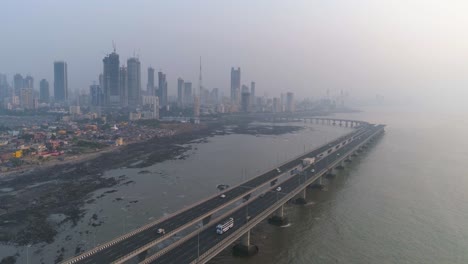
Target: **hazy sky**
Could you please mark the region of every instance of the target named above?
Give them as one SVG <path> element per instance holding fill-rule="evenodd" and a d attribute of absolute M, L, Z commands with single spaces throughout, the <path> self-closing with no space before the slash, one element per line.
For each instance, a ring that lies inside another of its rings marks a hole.
<path fill-rule="evenodd" d="M 291 89 L 299 96 L 323 96 L 327 88 L 333 91 L 345 90 L 354 96 L 381 94 L 390 99 L 421 98 L 442 102 L 453 100 L 464 102 L 468 96 L 468 1 L 447 0 L 443 1 L 419 0 L 312 0 L 276 1 L 272 0 L 152 1 L 82 0 L 78 1 L 4 0 L 1 4 L 0 26 L 2 24 L 0 54 L 0 72 L 7 73 L 10 82 L 14 73 L 31 74 L 35 79 L 37 89 L 40 78 L 46 78 L 53 84 L 53 60 L 65 60 L 68 64 L 69 88 L 86 90 L 102 70 L 102 57 L 112 51 L 112 39 L 116 42 L 122 65 L 135 52 L 139 54 L 142 65 L 142 89 L 146 88 L 146 68 L 150 65 L 167 73 L 170 94 L 175 94 L 177 76 L 198 83 L 198 58 L 202 55 L 204 84 L 208 88 L 220 87 L 228 96 L 230 66 L 240 66 L 242 70 L 242 82 L 248 84 L 253 80 L 257 82 L 257 93 L 272 96 Z"/>

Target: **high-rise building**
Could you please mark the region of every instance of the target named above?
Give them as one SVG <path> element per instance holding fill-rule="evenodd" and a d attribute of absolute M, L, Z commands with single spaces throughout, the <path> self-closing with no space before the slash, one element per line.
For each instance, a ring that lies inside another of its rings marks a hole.
<path fill-rule="evenodd" d="M 101 106 L 103 103 L 104 95 L 100 85 L 98 85 L 94 84 L 90 86 L 90 102 L 91 106 Z"/>
<path fill-rule="evenodd" d="M 241 73 L 240 66 L 237 70 L 232 67 L 231 70 L 231 103 L 234 104 L 239 104 L 240 102 L 240 98 L 241 90 L 240 92 L 241 84 Z"/>
<path fill-rule="evenodd" d="M 104 94 L 104 104 L 110 106 L 120 106 L 120 99 L 121 101 L 120 92 L 121 92 L 120 85 L 120 71 L 119 56 L 115 51 L 107 56 L 103 59 L 103 87 L 102 87 Z"/>
<path fill-rule="evenodd" d="M 167 84 L 166 75 L 162 72 L 158 72 L 158 95 L 160 102 L 160 107 L 166 107 L 168 103 L 167 98 Z"/>
<path fill-rule="evenodd" d="M 250 92 L 251 96 L 250 94 L 251 100 L 251 105 L 255 105 L 256 101 L 255 90 L 255 86 L 256 84 L 253 80 L 251 83 Z"/>
<path fill-rule="evenodd" d="M 183 107 L 184 105 L 184 81 L 183 79 L 179 77 L 177 80 L 177 101 L 178 107 Z"/>
<path fill-rule="evenodd" d="M 47 103 L 49 103 L 50 98 L 49 83 L 46 79 L 42 79 L 40 82 L 40 102 Z"/>
<path fill-rule="evenodd" d="M 154 68 L 150 67 L 148 69 L 148 74 L 147 91 L 147 95 L 153 96 L 154 94 L 155 96 L 155 84 L 154 80 L 155 76 L 155 72 Z"/>
<path fill-rule="evenodd" d="M 193 103 L 192 92 L 192 83 L 190 82 L 185 82 L 184 85 L 184 96 L 183 94 L 184 104 L 185 106 L 190 105 Z"/>
<path fill-rule="evenodd" d="M 54 62 L 54 98 L 56 102 L 66 102 L 68 99 L 68 86 L 67 67 L 67 63 L 63 61 L 58 61 Z"/>
<path fill-rule="evenodd" d="M 13 85 L 14 91 L 14 95 L 19 96 L 20 94 L 21 89 L 24 88 L 24 80 L 22 75 L 20 74 L 15 74 L 14 76 Z"/>
<path fill-rule="evenodd" d="M 213 88 L 211 92 L 210 97 L 211 103 L 216 104 L 220 103 L 219 102 L 219 89 L 217 88 Z"/>
<path fill-rule="evenodd" d="M 142 105 L 146 107 L 149 106 L 151 110 L 151 112 L 144 112 L 145 119 L 146 118 L 155 119 L 159 119 L 159 99 L 157 96 L 153 96 L 149 95 L 147 96 L 142 96 Z"/>
<path fill-rule="evenodd" d="M 128 76 L 128 72 L 127 67 L 123 66 L 121 66 L 120 69 L 119 77 L 120 95 L 120 106 L 125 107 L 127 107 L 129 104 L 129 89 Z"/>
<path fill-rule="evenodd" d="M 138 58 L 130 58 L 127 60 L 128 74 L 128 104 L 131 106 L 136 106 L 140 104 L 141 96 L 141 74 L 140 70 L 141 66 L 140 62 Z"/>
<path fill-rule="evenodd" d="M 272 108 L 273 112 L 281 112 L 281 102 L 280 98 L 275 97 L 273 100 L 273 104 Z"/>
<path fill-rule="evenodd" d="M 27 109 L 34 109 L 34 105 L 33 90 L 32 88 L 22 88 L 20 94 L 20 104 L 22 108 Z"/>
<path fill-rule="evenodd" d="M 241 94 L 244 93 L 250 93 L 249 88 L 247 85 L 242 85 Z"/>
<path fill-rule="evenodd" d="M 295 111 L 294 94 L 292 92 L 288 92 L 286 96 L 286 111 L 289 112 L 295 112 Z"/>
<path fill-rule="evenodd" d="M 24 88 L 28 88 L 33 89 L 34 87 L 34 80 L 32 76 L 28 75 L 24 78 L 23 87 Z"/>
<path fill-rule="evenodd" d="M 250 106 L 250 94 L 247 90 L 247 92 L 243 92 L 242 95 L 241 104 L 243 113 L 244 112 L 249 112 L 251 111 Z"/>
<path fill-rule="evenodd" d="M 6 75 L 4 74 L 0 74 L 0 105 L 2 105 L 4 101 L 4 97 L 5 98 L 9 96 L 9 88 Z"/>

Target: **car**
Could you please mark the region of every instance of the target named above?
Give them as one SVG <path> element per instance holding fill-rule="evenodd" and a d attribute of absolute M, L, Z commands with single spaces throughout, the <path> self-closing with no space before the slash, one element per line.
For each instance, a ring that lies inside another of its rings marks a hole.
<path fill-rule="evenodd" d="M 157 234 L 161 234 L 164 235 L 165 234 L 165 230 L 161 228 L 160 227 L 157 231 Z"/>
<path fill-rule="evenodd" d="M 279 192 L 283 189 L 281 187 L 277 187 L 276 190 L 277 191 Z"/>
<path fill-rule="evenodd" d="M 225 198 L 227 196 L 225 194 L 221 194 L 220 197 L 221 198 Z"/>
<path fill-rule="evenodd" d="M 311 169 L 311 172 L 314 173 L 315 171 L 315 169 Z"/>
<path fill-rule="evenodd" d="M 278 168 L 276 168 L 276 171 L 279 173 L 281 173 L 281 170 Z"/>
<path fill-rule="evenodd" d="M 265 193 L 263 193 L 258 196 L 261 198 L 265 196 Z"/>

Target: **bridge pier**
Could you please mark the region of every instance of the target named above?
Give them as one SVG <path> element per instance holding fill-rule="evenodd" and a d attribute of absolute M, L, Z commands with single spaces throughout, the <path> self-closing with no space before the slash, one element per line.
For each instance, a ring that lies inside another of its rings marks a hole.
<path fill-rule="evenodd" d="M 294 199 L 294 203 L 297 204 L 302 205 L 307 203 L 306 198 L 306 188 L 304 188 L 296 197 L 296 199 Z"/>
<path fill-rule="evenodd" d="M 258 251 L 258 247 L 257 246 L 250 243 L 250 230 L 248 230 L 241 238 L 240 243 L 235 245 L 233 248 L 233 255 L 238 256 L 242 256 L 246 257 L 255 255 Z"/>
<path fill-rule="evenodd" d="M 284 216 L 284 205 L 283 205 L 279 207 L 273 216 L 268 219 L 268 223 L 273 224 L 271 225 L 282 226 L 287 225 L 289 222 L 288 218 Z"/>
<path fill-rule="evenodd" d="M 337 167 L 335 168 L 338 170 L 343 170 L 344 168 L 344 161 L 342 160 L 343 161 L 339 162 Z"/>

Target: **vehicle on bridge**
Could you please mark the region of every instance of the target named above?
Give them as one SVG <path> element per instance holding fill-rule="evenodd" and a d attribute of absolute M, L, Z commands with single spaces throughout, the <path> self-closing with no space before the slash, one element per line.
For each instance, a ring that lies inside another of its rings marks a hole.
<path fill-rule="evenodd" d="M 216 233 L 221 235 L 222 234 L 226 232 L 231 228 L 234 226 L 234 219 L 231 217 L 223 223 L 216 226 Z"/>
<path fill-rule="evenodd" d="M 160 227 L 157 231 L 157 234 L 164 235 L 165 234 L 165 230 L 161 228 Z"/>
<path fill-rule="evenodd" d="M 279 192 L 283 189 L 281 187 L 277 187 L 276 190 L 277 191 Z"/>
<path fill-rule="evenodd" d="M 314 158 L 316 157 L 311 157 L 313 158 L 306 158 L 302 159 L 302 163 L 303 167 L 308 167 L 306 166 L 312 165 L 314 164 L 316 159 Z"/>

